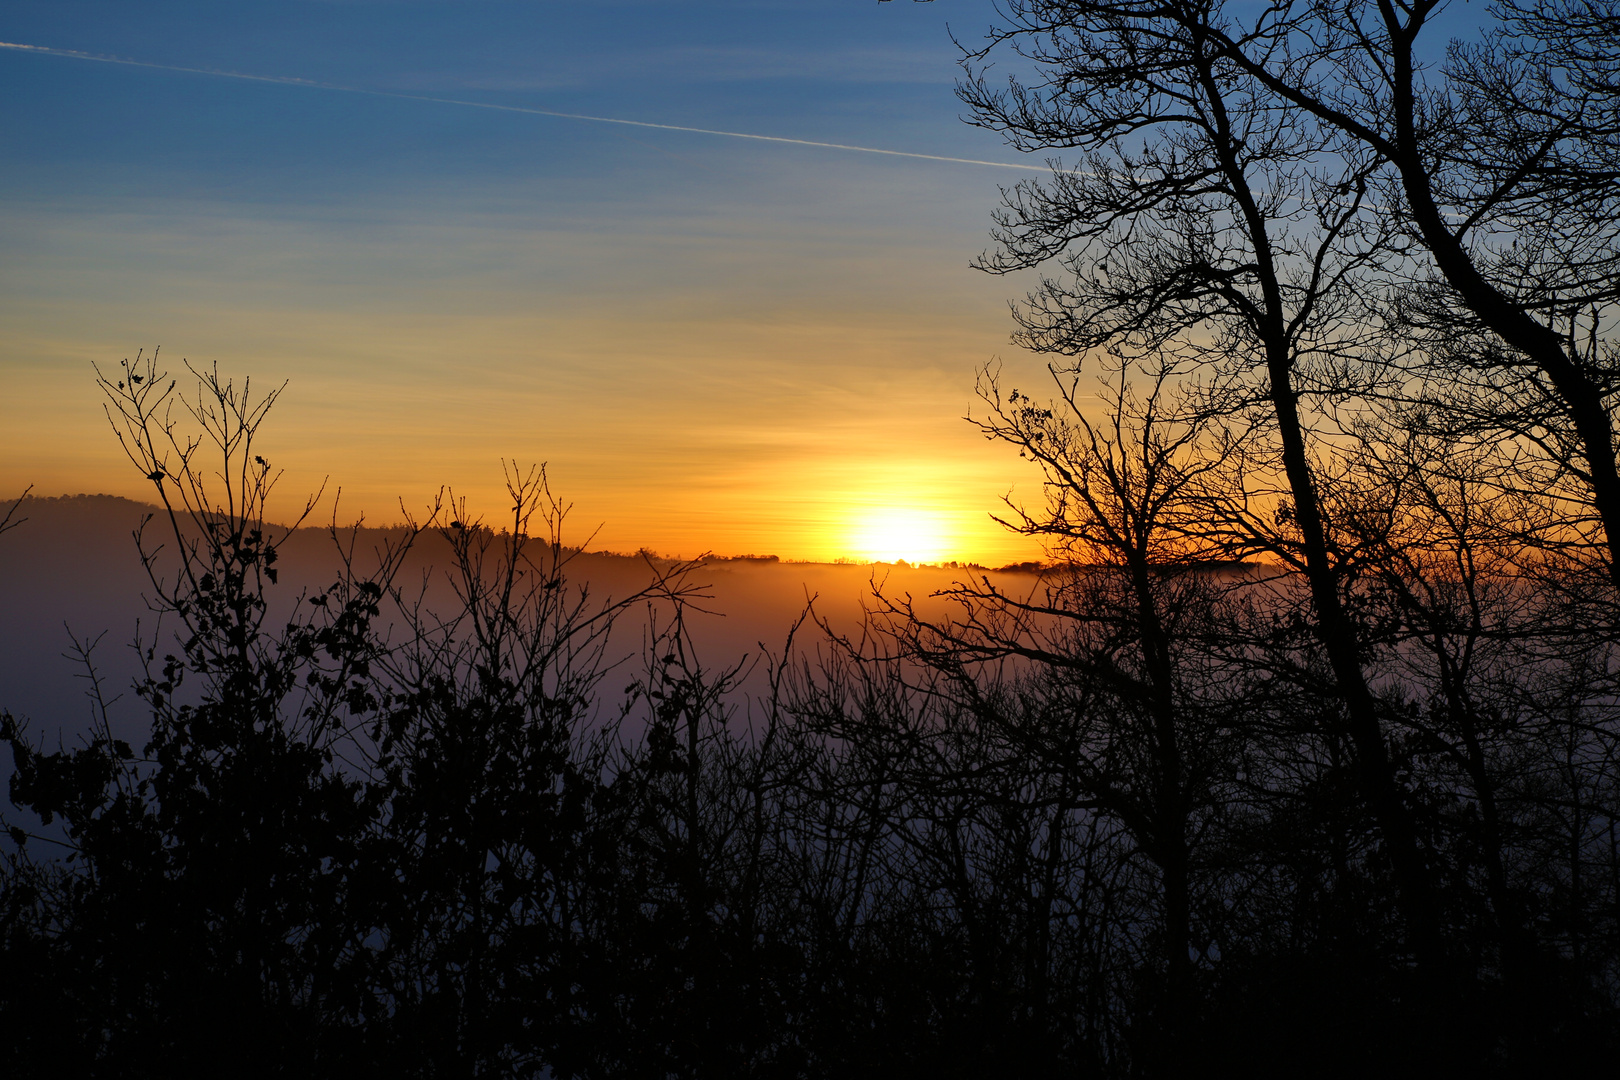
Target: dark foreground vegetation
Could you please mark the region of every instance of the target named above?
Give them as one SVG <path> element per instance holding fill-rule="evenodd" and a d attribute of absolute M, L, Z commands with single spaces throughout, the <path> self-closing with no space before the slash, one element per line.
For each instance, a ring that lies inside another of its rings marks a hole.
<path fill-rule="evenodd" d="M 405 544 L 361 554 L 334 528 L 348 571 L 272 623 L 280 531 L 263 521 L 273 473 L 251 444 L 268 404 L 204 371 L 188 411 L 153 363 L 130 365 L 103 382 L 119 437 L 165 508 L 139 536 L 162 626 L 144 639 L 146 744 L 119 741 L 109 720 L 80 747 L 49 749 L 8 713 L 12 813 L 0 903 L 0 1047 L 11 1075 L 806 1076 L 1528 1075 L 1601 1070 L 1620 1046 L 1620 657 L 1620 481 L 1612 423 L 1620 272 L 1620 33 L 1605 0 L 1500 3 L 1494 36 L 1439 60 L 1425 4 L 1005 3 L 1001 29 L 969 61 L 962 93 L 976 121 L 1027 147 L 1081 155 L 1008 193 L 988 271 L 1057 267 L 1018 311 L 1023 344 L 1058 357 L 1053 402 L 982 380 L 982 428 L 1045 470 L 1047 504 L 1009 510 L 1009 525 L 1046 539 L 1055 565 L 1029 596 L 966 579 L 948 619 L 878 594 L 865 635 L 840 638 L 807 619 L 763 665 L 768 692 L 742 697 L 734 657 L 697 657 L 685 628 L 700 578 L 666 567 L 644 594 L 599 602 L 570 581 L 561 512 L 538 474 L 512 474 L 512 522 L 494 532 L 451 503 L 423 523 L 450 543 L 455 603 L 425 602 L 398 574 Z M 652 604 L 640 667 L 618 666 L 608 630 Z M 998 86 L 982 75 L 993 59 L 1030 78 Z"/>

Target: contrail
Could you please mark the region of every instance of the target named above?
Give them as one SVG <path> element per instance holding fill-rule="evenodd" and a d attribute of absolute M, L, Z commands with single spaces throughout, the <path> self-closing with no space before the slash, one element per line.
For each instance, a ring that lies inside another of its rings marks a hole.
<path fill-rule="evenodd" d="M 268 83 L 394 99 L 415 101 L 636 127 L 716 136 L 958 164 L 1030 171 L 1045 171 L 1032 164 L 1018 164 L 894 150 L 785 137 L 581 114 L 460 99 L 377 90 L 283 76 L 271 76 L 157 63 L 28 44 L 0 42 L 0 48 L 71 59 Z"/>

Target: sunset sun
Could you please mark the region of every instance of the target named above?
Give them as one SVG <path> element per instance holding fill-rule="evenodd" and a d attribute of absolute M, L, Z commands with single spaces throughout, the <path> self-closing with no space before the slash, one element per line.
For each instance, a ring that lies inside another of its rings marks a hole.
<path fill-rule="evenodd" d="M 873 507 L 855 517 L 849 540 L 854 556 L 879 563 L 903 560 L 913 563 L 939 562 L 945 557 L 948 544 L 944 522 L 937 513 L 906 507 Z"/>

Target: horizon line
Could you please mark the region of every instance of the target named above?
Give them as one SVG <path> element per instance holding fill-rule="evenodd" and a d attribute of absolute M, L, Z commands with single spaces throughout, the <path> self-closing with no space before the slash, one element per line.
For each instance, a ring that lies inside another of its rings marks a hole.
<path fill-rule="evenodd" d="M 1025 560 L 1003 563 L 981 562 L 971 557 L 942 558 L 935 560 L 887 559 L 842 555 L 818 558 L 749 553 L 722 554 L 710 548 L 691 558 L 657 551 L 645 546 L 638 549 L 590 548 L 588 538 L 583 544 L 563 546 L 581 555 L 631 559 L 642 558 L 665 562 L 761 563 L 812 566 L 903 567 L 911 569 L 955 569 L 994 572 L 1015 572 L 1054 567 L 1061 564 L 1045 559 Z M 0 500 L 0 511 L 10 507 L 26 512 L 29 503 L 66 503 L 78 501 L 107 500 L 124 503 L 138 509 L 163 510 L 163 506 L 127 495 L 108 492 L 83 492 L 48 495 L 37 494 L 30 488 L 18 496 Z M 360 530 L 387 531 L 408 529 L 414 526 L 402 521 L 374 523 L 362 519 L 335 526 L 339 531 Z M 333 525 L 308 523 L 296 527 L 266 519 L 265 526 L 281 530 L 288 534 L 330 531 Z M 476 520 L 471 527 L 503 534 L 507 529 Z M 448 521 L 438 526 L 417 526 L 423 532 L 447 530 L 458 524 Z M 24 518 L 12 523 L 14 527 L 29 520 Z"/>

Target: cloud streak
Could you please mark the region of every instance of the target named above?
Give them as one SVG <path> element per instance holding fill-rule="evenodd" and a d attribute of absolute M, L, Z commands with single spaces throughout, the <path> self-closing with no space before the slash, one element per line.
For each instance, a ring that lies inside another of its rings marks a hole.
<path fill-rule="evenodd" d="M 1046 171 L 1033 163 L 1021 164 L 930 154 L 795 138 L 582 114 L 453 98 L 370 89 L 284 76 L 263 75 L 152 62 L 23 43 L 0 42 L 0 49 L 30 54 L 328 91 L 590 122 L 722 137 L 964 165 L 1028 171 Z"/>

